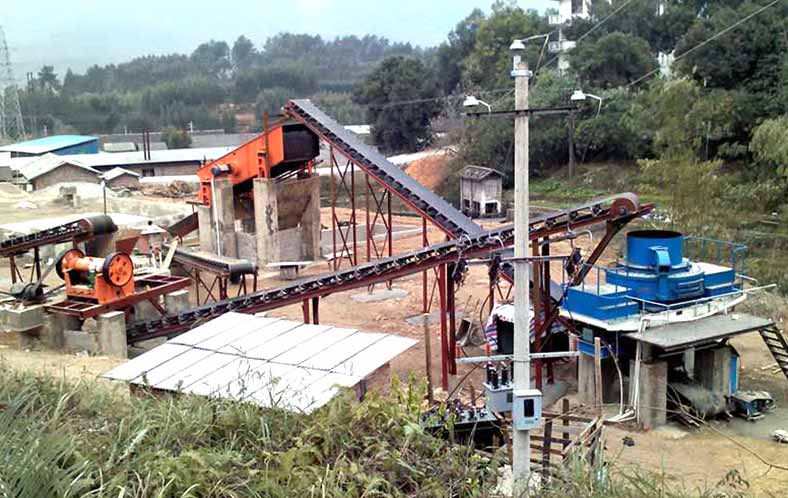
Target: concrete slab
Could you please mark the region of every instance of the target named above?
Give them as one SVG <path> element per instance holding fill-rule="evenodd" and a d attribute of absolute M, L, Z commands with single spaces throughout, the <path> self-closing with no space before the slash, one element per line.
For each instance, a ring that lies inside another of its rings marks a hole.
<path fill-rule="evenodd" d="M 408 291 L 400 288 L 393 288 L 389 289 L 385 287 L 381 289 L 376 289 L 371 293 L 362 293 L 351 295 L 351 299 L 357 302 L 364 303 L 380 302 L 392 299 L 401 299 L 408 296 Z"/>
<path fill-rule="evenodd" d="M 33 305 L 33 306 L 15 307 L 10 307 L 0 310 L 0 328 L 7 331 L 18 332 L 28 331 L 43 326 L 45 313 L 42 305 Z"/>

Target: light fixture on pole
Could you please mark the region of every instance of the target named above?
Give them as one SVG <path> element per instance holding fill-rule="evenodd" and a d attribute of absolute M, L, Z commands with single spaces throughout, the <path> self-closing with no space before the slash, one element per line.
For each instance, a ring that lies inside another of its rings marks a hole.
<path fill-rule="evenodd" d="M 487 107 L 489 113 L 491 113 L 491 106 L 484 101 L 480 100 L 476 97 L 472 95 L 467 95 L 463 103 L 463 106 L 468 108 L 473 107 L 477 107 L 480 105 Z"/>
<path fill-rule="evenodd" d="M 579 89 L 574 91 L 569 100 L 574 103 L 585 101 L 588 97 L 596 100 L 599 102 L 597 111 L 596 116 L 600 115 L 603 98 L 595 95 L 586 93 Z"/>

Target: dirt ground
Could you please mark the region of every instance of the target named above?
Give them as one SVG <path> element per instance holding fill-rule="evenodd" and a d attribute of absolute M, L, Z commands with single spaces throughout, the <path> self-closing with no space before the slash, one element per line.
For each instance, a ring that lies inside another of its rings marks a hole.
<path fill-rule="evenodd" d="M 767 416 L 776 418 L 755 423 L 736 421 L 729 423 L 713 422 L 706 428 L 694 431 L 672 425 L 649 432 L 636 431 L 626 427 L 609 427 L 607 431 L 607 452 L 613 466 L 638 467 L 652 471 L 663 471 L 674 480 L 695 487 L 718 483 L 731 470 L 737 470 L 757 494 L 772 493 L 781 496 L 788 485 L 788 472 L 771 470 L 752 453 L 767 461 L 788 465 L 788 445 L 779 445 L 768 439 L 769 428 L 784 421 L 782 428 L 788 429 L 788 409 Z M 324 297 L 320 303 L 320 322 L 324 324 L 387 332 L 417 339 L 418 344 L 391 362 L 391 372 L 405 378 L 411 375 L 421 379 L 426 373 L 425 332 L 423 325 L 410 325 L 405 319 L 422 314 L 422 273 L 395 281 L 394 287 L 408 292 L 403 298 L 368 303 L 356 302 L 351 296 L 369 291 L 363 288 Z M 20 350 L 14 348 L 14 341 L 6 337 L 0 349 L 0 361 L 15 368 L 33 369 L 74 379 L 97 377 L 120 362 L 112 359 Z M 788 406 L 788 384 L 784 378 L 761 369 L 773 362 L 758 335 L 750 334 L 735 339 L 733 343 L 742 356 L 742 385 L 748 387 L 770 390 L 780 406 Z M 478 322 L 487 316 L 481 312 L 489 289 L 485 265 L 471 265 L 456 298 L 458 312 Z M 38 210 L 18 210 L 0 200 L 0 224 L 43 216 L 63 215 L 63 208 L 49 207 Z M 427 330 L 431 346 L 431 376 L 435 387 L 440 387 L 440 326 L 435 320 Z M 393 241 L 393 253 L 397 254 L 422 247 L 421 234 Z M 463 397 L 468 398 L 472 389 L 477 393 L 481 390 L 481 370 L 469 374 L 463 385 Z M 301 320 L 303 312 L 299 304 L 268 312 L 270 316 Z M 259 288 L 272 288 L 288 283 L 279 280 L 277 274 L 266 273 L 259 283 Z M 394 216 L 394 225 L 422 226 L 419 218 Z M 302 275 L 314 275 L 328 271 L 328 265 L 323 261 L 309 267 Z M 444 240 L 443 233 L 430 226 L 427 238 L 432 244 Z M 568 254 L 570 247 L 568 241 L 553 246 L 553 254 Z M 323 226 L 331 227 L 331 209 L 322 209 Z M 8 269 L 4 265 L 0 269 L 0 289 L 8 282 Z M 592 244 L 588 237 L 581 237 L 574 243 L 586 249 Z M 361 244 L 356 251 L 360 262 L 366 261 L 366 248 Z M 611 246 L 602 263 L 615 259 L 616 248 Z M 338 219 L 349 219 L 349 209 L 336 209 Z M 635 440 L 635 446 L 627 447 L 621 443 L 625 435 Z M 429 294 L 433 294 L 434 275 L 428 271 Z M 356 215 L 359 225 L 367 222 L 362 208 Z M 458 378 L 463 378 L 472 367 L 460 366 Z M 557 263 L 552 270 L 554 277 L 562 274 Z M 439 307 L 435 291 L 431 311 Z M 497 221 L 484 223 L 489 227 L 500 226 Z M 482 354 L 481 350 L 467 351 L 469 355 Z M 349 266 L 349 261 L 342 261 L 342 269 Z M 593 282 L 597 276 L 591 274 L 588 281 Z M 574 372 L 569 365 L 562 370 Z M 385 288 L 384 283 L 371 290 Z M 732 437 L 737 443 L 722 434 Z"/>

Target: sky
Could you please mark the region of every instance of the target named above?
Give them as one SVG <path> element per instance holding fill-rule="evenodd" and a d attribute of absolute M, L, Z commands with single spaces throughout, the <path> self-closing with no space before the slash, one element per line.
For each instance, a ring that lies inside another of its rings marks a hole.
<path fill-rule="evenodd" d="M 225 40 L 230 44 L 243 33 L 260 47 L 267 37 L 284 31 L 318 34 L 324 37 L 372 34 L 415 45 L 430 46 L 440 44 L 456 23 L 477 7 L 488 13 L 493 0 L 227 0 L 221 1 L 191 0 L 137 0 L 130 2 L 99 0 L 5 0 L 0 24 L 5 30 L 17 80 L 22 81 L 27 71 L 36 71 L 43 65 L 53 65 L 61 78 L 69 67 L 81 73 L 89 65 L 123 62 L 142 54 L 191 53 L 199 43 L 212 39 Z M 541 10 L 558 6 L 556 0 L 517 0 L 520 8 Z"/>

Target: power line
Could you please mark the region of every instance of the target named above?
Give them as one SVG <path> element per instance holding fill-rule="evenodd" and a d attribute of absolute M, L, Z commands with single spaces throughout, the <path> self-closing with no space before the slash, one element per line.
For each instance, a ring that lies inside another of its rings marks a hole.
<path fill-rule="evenodd" d="M 782 0 L 773 0 L 773 1 L 741 19 L 731 25 L 716 33 L 702 42 L 685 51 L 680 55 L 675 57 L 673 61 L 674 63 L 689 55 L 691 53 L 739 26 L 767 9 L 780 2 Z M 628 88 L 638 83 L 660 71 L 660 68 L 656 68 L 630 83 L 625 87 Z"/>

